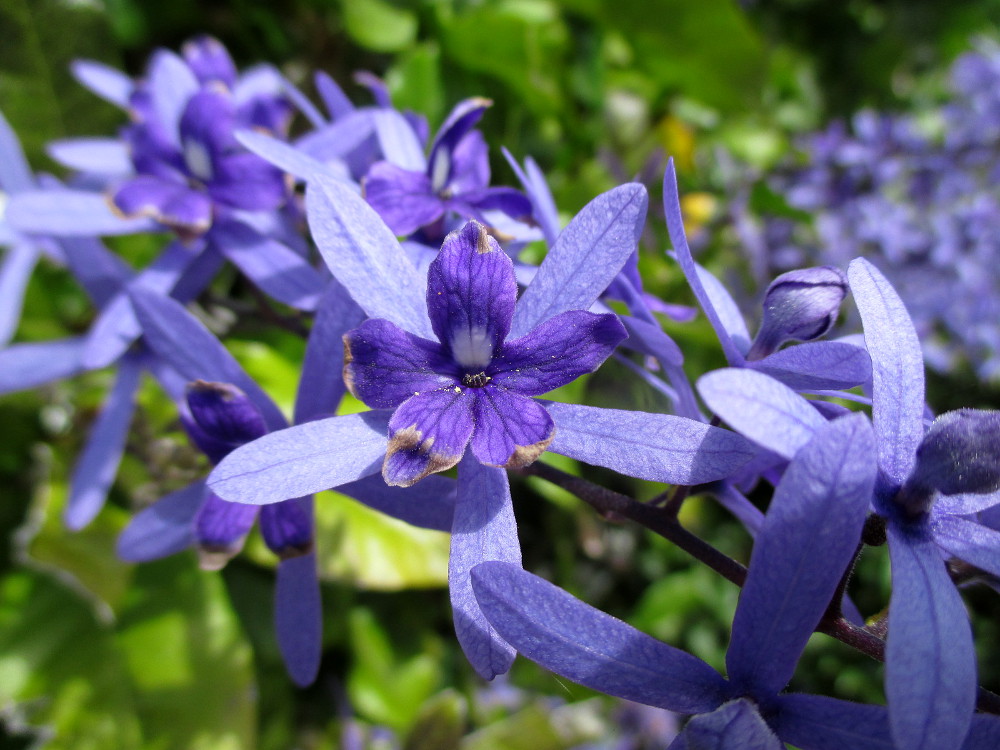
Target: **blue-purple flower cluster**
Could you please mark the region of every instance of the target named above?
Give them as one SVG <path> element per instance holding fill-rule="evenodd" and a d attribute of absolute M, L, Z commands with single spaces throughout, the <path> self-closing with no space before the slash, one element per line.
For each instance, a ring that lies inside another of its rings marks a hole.
<path fill-rule="evenodd" d="M 73 171 L 66 183 L 32 174 L 9 127 L 0 128 L 0 184 L 9 201 L 0 229 L 4 245 L 2 320 L 10 341 L 31 267 L 41 254 L 65 264 L 98 310 L 89 333 L 62 341 L 8 344 L 0 353 L 0 390 L 8 393 L 113 364 L 119 373 L 73 474 L 66 523 L 79 529 L 100 513 L 124 449 L 142 371 L 149 371 L 176 405 L 180 423 L 213 468 L 205 477 L 138 512 L 118 540 L 123 559 L 144 562 L 194 546 L 204 567 L 217 570 L 239 551 L 255 520 L 278 563 L 274 612 L 278 639 L 290 676 L 301 686 L 314 680 L 322 657 L 320 601 L 312 495 L 332 488 L 415 525 L 451 532 L 448 582 L 457 639 L 475 671 L 488 680 L 507 672 L 518 653 L 574 681 L 613 696 L 689 716 L 671 750 L 717 748 L 936 750 L 1000 747 L 1000 700 L 978 687 L 972 631 L 950 562 L 961 561 L 987 578 L 1000 574 L 1000 414 L 967 408 L 933 417 L 925 404 L 922 341 L 896 290 L 874 264 L 860 258 L 785 272 L 766 286 L 761 327 L 752 336 L 738 306 L 720 281 L 696 263 L 687 244 L 672 162 L 664 178 L 664 207 L 674 258 L 716 334 L 728 367 L 689 380 L 683 354 L 654 313 L 670 309 L 643 290 L 636 261 L 648 203 L 646 188 L 629 183 L 597 196 L 564 227 L 538 165 L 509 158 L 522 188 L 491 186 L 487 146 L 475 127 L 490 103 L 478 97 L 459 102 L 432 139 L 422 117 L 395 109 L 380 81 L 363 75 L 375 104 L 359 108 L 323 73 L 316 80 L 326 115 L 267 65 L 240 73 L 218 41 L 202 38 L 187 44 L 180 55 L 160 50 L 137 81 L 92 62 L 75 65 L 81 82 L 131 116 L 117 137 L 55 142 L 49 152 Z M 691 654 L 645 635 L 524 570 L 508 471 L 536 474 L 564 484 L 597 509 L 629 518 L 668 538 L 742 588 L 723 675 Z M 310 325 L 291 421 L 186 306 L 212 285 L 225 262 L 236 266 L 273 322 L 289 307 Z M 818 630 L 885 662 L 885 707 L 786 691 L 807 641 Z M 630 411 L 540 398 L 597 369 L 612 355 L 671 401 L 673 414 Z M 687 491 L 710 495 L 742 522 L 755 544 L 747 567 L 680 527 L 676 512 Z M 888 542 L 893 583 L 887 616 L 866 620 L 845 592 L 859 555 Z M 546 466 L 548 453 L 678 489 L 667 506 L 641 503 Z M 880 133 L 852 165 L 885 181 L 914 180 L 886 143 L 910 142 L 898 127 Z M 102 245 L 102 236 L 146 232 L 164 234 L 164 250 L 147 268 L 133 269 Z M 864 335 L 824 341 L 849 293 L 860 314 Z M 992 171 L 968 133 L 958 148 L 979 171 Z M 544 241 L 548 252 L 537 267 L 519 257 L 527 241 Z M 765 512 L 744 495 L 754 486 L 774 488 Z M 289 141 L 289 120 L 298 111 L 312 127 Z M 348 391 L 369 410 L 337 414 Z M 929 195 L 910 192 L 904 203 L 919 215 Z M 927 239 L 941 258 L 966 253 Z M 860 203 L 852 187 L 838 183 L 844 202 Z M 839 171 L 847 140 L 833 146 Z M 805 207 L 802 184 L 788 199 Z M 831 188 L 824 176 L 812 194 Z"/>
<path fill-rule="evenodd" d="M 809 219 L 748 213 L 746 201 L 733 201 L 733 219 L 742 243 L 753 253 L 758 268 L 783 270 L 811 262 L 842 266 L 861 254 L 878 263 L 905 300 L 919 332 L 928 363 L 936 370 L 950 372 L 960 365 L 971 365 L 983 381 L 1000 378 L 1000 277 L 995 271 L 1000 258 L 1000 171 L 997 166 L 1000 155 L 1000 45 L 983 40 L 977 50 L 960 55 L 951 68 L 949 99 L 936 110 L 915 115 L 862 111 L 848 125 L 839 120 L 801 142 L 801 158 L 766 179 L 771 187 L 794 208 L 809 214 Z"/>

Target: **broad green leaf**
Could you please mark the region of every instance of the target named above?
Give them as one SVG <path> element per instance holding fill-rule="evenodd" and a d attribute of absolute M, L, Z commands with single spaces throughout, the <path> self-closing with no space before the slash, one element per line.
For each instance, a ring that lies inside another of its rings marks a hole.
<path fill-rule="evenodd" d="M 316 497 L 316 532 L 320 577 L 325 580 L 346 582 L 362 588 L 380 590 L 438 587 L 447 585 L 447 570 L 450 540 L 448 534 L 415 527 L 374 510 L 350 498 L 331 492 L 324 492 Z"/>
<path fill-rule="evenodd" d="M 342 0 L 344 24 L 349 35 L 360 45 L 377 52 L 399 52 L 412 44 L 416 37 L 417 27 L 417 17 L 413 11 L 382 0 Z"/>
<path fill-rule="evenodd" d="M 42 573 L 21 570 L 0 580 L 0 702 L 11 724 L 43 729 L 42 735 L 51 737 L 38 746 L 47 750 L 129 750 L 140 747 L 140 727 L 135 712 L 135 703 L 123 661 L 115 642 L 113 626 L 98 619 L 89 603 L 62 584 Z"/>
<path fill-rule="evenodd" d="M 256 746 L 256 693 L 250 647 L 226 597 L 220 575 L 198 571 L 192 556 L 187 554 L 140 566 L 123 605 L 117 639 L 127 661 L 128 671 L 137 688 L 136 703 L 149 750 L 253 750 Z"/>

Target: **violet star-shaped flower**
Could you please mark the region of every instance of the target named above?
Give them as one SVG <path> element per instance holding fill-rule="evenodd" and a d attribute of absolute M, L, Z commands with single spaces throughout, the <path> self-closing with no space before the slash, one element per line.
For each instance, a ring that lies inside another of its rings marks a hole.
<path fill-rule="evenodd" d="M 513 263 L 480 223 L 472 221 L 447 237 L 428 274 L 427 303 L 436 342 L 408 333 L 389 321 L 373 318 L 345 336 L 345 378 L 353 394 L 373 408 L 395 408 L 389 423 L 389 443 L 382 474 L 389 485 L 409 486 L 431 472 L 443 471 L 457 464 L 468 445 L 477 459 L 486 465 L 518 468 L 533 462 L 554 440 L 554 422 L 542 404 L 530 398 L 552 390 L 596 369 L 627 335 L 616 315 L 570 310 L 553 317 L 519 338 L 508 340 L 517 294 Z"/>

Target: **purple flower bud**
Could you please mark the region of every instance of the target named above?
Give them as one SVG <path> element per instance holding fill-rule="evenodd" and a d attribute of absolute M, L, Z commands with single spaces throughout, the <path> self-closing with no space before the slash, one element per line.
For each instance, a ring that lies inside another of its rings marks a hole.
<path fill-rule="evenodd" d="M 186 425 L 191 438 L 213 463 L 217 463 L 234 449 L 267 433 L 267 426 L 260 412 L 247 395 L 237 387 L 227 383 L 198 381 L 188 384 L 187 401 L 193 421 Z"/>
<path fill-rule="evenodd" d="M 777 350 L 783 343 L 790 340 L 809 341 L 824 335 L 834 323 L 847 290 L 847 280 L 843 272 L 833 266 L 821 266 L 787 272 L 777 277 L 768 287 L 763 302 L 763 321 L 747 357 L 748 361 L 761 359 Z"/>

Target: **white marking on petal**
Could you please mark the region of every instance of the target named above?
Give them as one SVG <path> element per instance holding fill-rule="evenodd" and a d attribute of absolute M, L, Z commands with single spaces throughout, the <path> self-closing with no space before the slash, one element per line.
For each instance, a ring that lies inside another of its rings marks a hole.
<path fill-rule="evenodd" d="M 452 354 L 456 362 L 463 367 L 483 369 L 487 367 L 492 360 L 493 352 L 492 340 L 485 328 L 474 326 L 455 331 L 451 343 Z"/>
<path fill-rule="evenodd" d="M 213 172 L 211 160 L 208 151 L 204 145 L 191 139 L 186 139 L 183 146 L 184 156 L 185 162 L 191 174 L 203 181 L 211 180 L 213 176 Z"/>
<path fill-rule="evenodd" d="M 445 188 L 448 179 L 450 175 L 451 160 L 447 149 L 442 147 L 436 150 L 430 172 L 432 192 L 438 193 Z"/>

